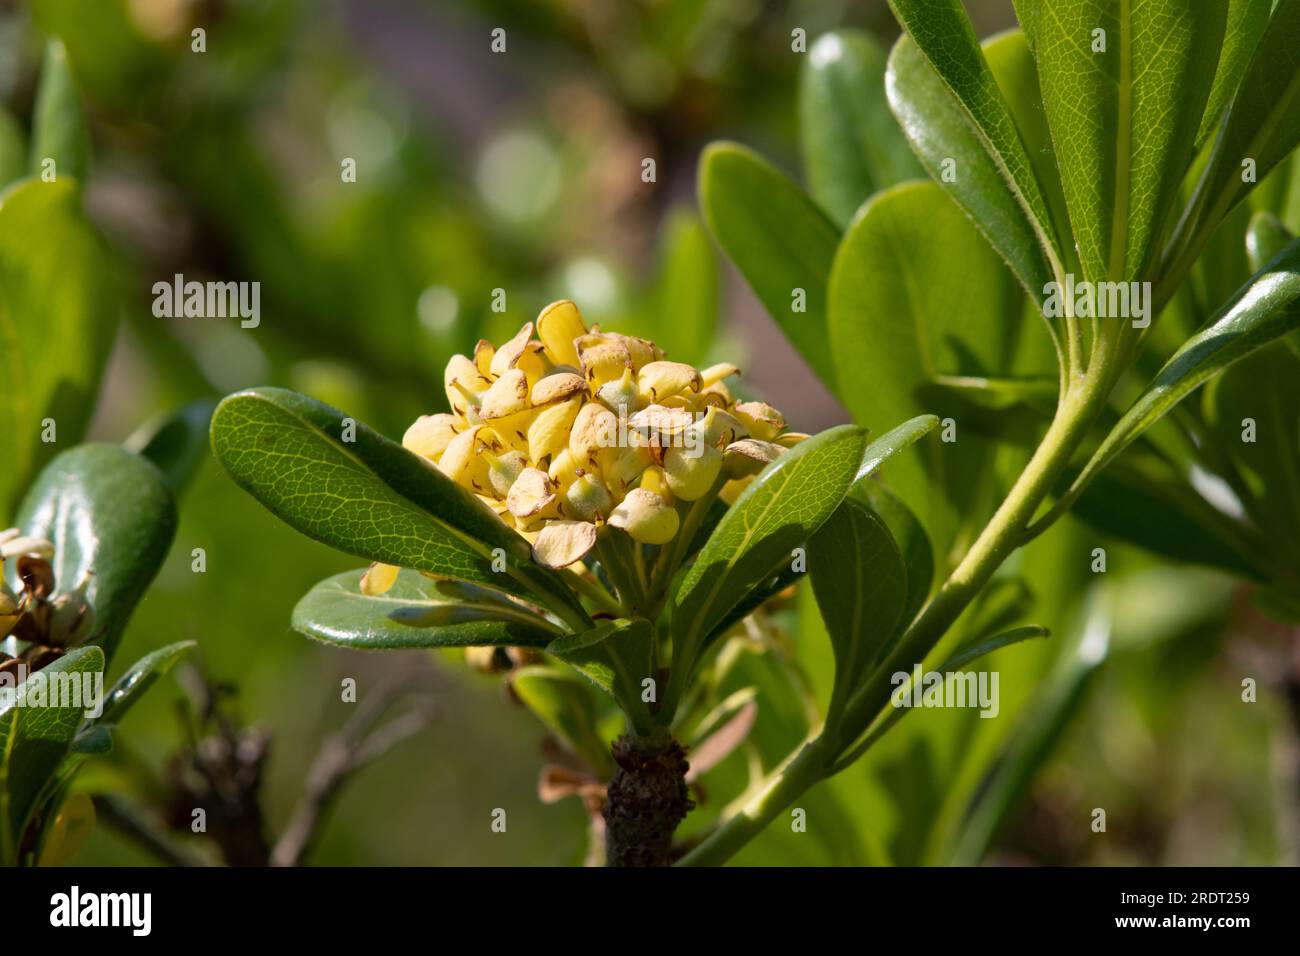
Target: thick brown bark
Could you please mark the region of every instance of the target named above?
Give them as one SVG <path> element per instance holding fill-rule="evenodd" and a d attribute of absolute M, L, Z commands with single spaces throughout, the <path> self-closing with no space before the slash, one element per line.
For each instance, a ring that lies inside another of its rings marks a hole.
<path fill-rule="evenodd" d="M 666 866 L 670 864 L 672 837 L 677 827 L 693 806 L 685 779 L 689 766 L 684 748 L 666 735 L 662 741 L 639 740 L 628 736 L 620 737 L 613 746 L 613 755 L 619 767 L 610 783 L 603 813 L 606 824 L 606 861 L 608 866 Z"/>

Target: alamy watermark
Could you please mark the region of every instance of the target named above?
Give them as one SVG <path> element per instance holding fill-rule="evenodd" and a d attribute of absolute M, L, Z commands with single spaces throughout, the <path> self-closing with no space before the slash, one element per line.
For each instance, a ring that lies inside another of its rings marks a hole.
<path fill-rule="evenodd" d="M 238 317 L 242 328 L 256 328 L 260 323 L 260 282 L 210 281 L 185 280 L 183 274 L 177 273 L 171 282 L 161 280 L 153 284 L 153 316 L 160 318 L 217 318 Z"/>
<path fill-rule="evenodd" d="M 18 707 L 37 708 L 81 709 L 85 718 L 94 719 L 102 716 L 104 702 L 103 671 L 67 672 L 41 670 L 29 675 L 26 665 L 20 663 L 14 671 L 0 671 L 0 710 L 13 704 Z"/>
<path fill-rule="evenodd" d="M 1059 318 L 1067 314 L 1067 306 L 1072 306 L 1074 316 L 1081 318 L 1120 318 L 1131 319 L 1134 328 L 1145 328 L 1150 325 L 1152 308 L 1151 282 L 1104 282 L 1076 281 L 1073 273 L 1067 273 L 1063 284 L 1052 280 L 1044 285 L 1043 315 L 1048 318 Z"/>
<path fill-rule="evenodd" d="M 979 708 L 981 718 L 995 718 L 1000 711 L 999 694 L 999 673 L 995 671 L 924 672 L 918 663 L 911 673 L 900 671 L 891 675 L 891 683 L 895 689 L 891 695 L 891 704 L 897 708 Z"/>

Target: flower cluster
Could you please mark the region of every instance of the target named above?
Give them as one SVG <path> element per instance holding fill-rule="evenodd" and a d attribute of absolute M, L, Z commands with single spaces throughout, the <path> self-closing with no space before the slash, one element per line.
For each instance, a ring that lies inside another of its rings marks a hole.
<path fill-rule="evenodd" d="M 21 662 L 32 672 L 39 669 L 88 637 L 93 629 L 94 614 L 86 598 L 88 576 L 71 592 L 53 598 L 55 580 L 52 562 L 55 550 L 49 540 L 23 535 L 17 527 L 0 531 L 0 639 L 12 637 L 21 643 L 17 654 L 0 653 L 0 671 L 15 669 Z M 5 561 L 16 560 L 17 577 L 21 585 L 21 593 L 14 593 L 4 581 Z"/>
<path fill-rule="evenodd" d="M 673 540 L 681 524 L 676 502 L 691 502 L 722 492 L 725 498 L 803 435 L 787 434 L 784 416 L 766 403 L 735 400 L 724 380 L 739 372 L 733 364 L 718 364 L 702 370 L 668 359 L 652 341 L 587 328 L 576 306 L 567 300 L 551 304 L 500 348 L 480 340 L 473 356 L 456 355 L 447 363 L 444 384 L 452 412 L 422 416 L 407 430 L 402 443 L 470 491 L 532 543 L 534 559 L 545 567 L 560 568 L 581 560 L 595 546 L 601 525 L 617 527 L 642 544 L 661 545 Z"/>

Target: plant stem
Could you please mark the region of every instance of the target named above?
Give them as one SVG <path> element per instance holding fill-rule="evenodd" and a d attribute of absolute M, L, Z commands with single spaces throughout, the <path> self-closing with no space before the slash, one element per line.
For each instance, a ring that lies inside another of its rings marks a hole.
<path fill-rule="evenodd" d="M 889 702 L 892 673 L 911 670 L 914 664 L 925 659 L 1020 541 L 1021 536 L 1105 403 L 1113 377 L 1109 364 L 1119 343 L 1117 329 L 1101 327 L 1088 376 L 1073 382 L 1044 438 L 997 511 L 952 574 L 903 635 L 895 650 L 848 701 L 841 724 L 848 734 L 814 738 L 767 777 L 759 790 L 681 862 L 687 865 L 716 865 L 724 862 L 765 827 L 800 794 L 829 774 L 843 738 L 851 745 Z"/>
<path fill-rule="evenodd" d="M 624 616 L 623 608 L 607 590 L 599 584 L 588 580 L 582 575 L 566 568 L 565 579 L 573 588 L 593 602 L 600 610 L 613 614 L 617 617 Z"/>
<path fill-rule="evenodd" d="M 833 756 L 820 736 L 812 736 L 765 779 L 753 796 L 747 798 L 736 812 L 727 814 L 723 823 L 677 863 L 681 866 L 715 866 L 723 864 L 764 828 L 799 796 L 828 775 L 828 763 Z"/>

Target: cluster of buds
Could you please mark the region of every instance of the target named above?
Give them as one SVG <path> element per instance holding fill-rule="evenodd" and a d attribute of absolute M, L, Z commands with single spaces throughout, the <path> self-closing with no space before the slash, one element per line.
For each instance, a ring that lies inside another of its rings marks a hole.
<path fill-rule="evenodd" d="M 681 523 L 677 502 L 693 502 L 720 493 L 727 501 L 754 475 L 804 435 L 788 434 L 783 416 L 766 403 L 735 400 L 725 381 L 739 370 L 725 363 L 700 370 L 688 364 L 666 360 L 661 348 L 644 339 L 587 328 L 576 306 L 567 300 L 551 304 L 500 348 L 480 340 L 473 356 L 455 355 L 447 365 L 444 382 L 452 412 L 421 416 L 405 433 L 403 444 L 471 492 L 532 543 L 534 561 L 549 568 L 567 567 L 588 555 L 603 524 L 619 528 L 640 544 L 663 545 L 674 539 Z M 368 575 L 369 591 L 383 590 L 396 570 L 375 568 Z"/>
<path fill-rule="evenodd" d="M 16 527 L 0 531 L 0 640 L 11 637 L 19 643 L 18 654 L 0 653 L 0 670 L 17 669 L 21 663 L 32 673 L 61 656 L 67 649 L 83 641 L 93 629 L 94 615 L 86 596 L 89 580 L 88 575 L 73 592 L 54 598 L 55 580 L 52 562 L 55 551 L 51 542 L 22 534 Z M 4 579 L 4 567 L 7 560 L 16 560 L 17 578 L 21 585 L 21 594 L 12 591 Z"/>

